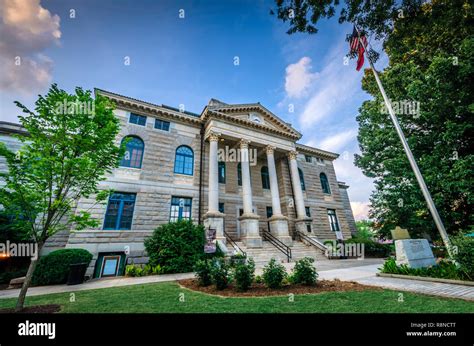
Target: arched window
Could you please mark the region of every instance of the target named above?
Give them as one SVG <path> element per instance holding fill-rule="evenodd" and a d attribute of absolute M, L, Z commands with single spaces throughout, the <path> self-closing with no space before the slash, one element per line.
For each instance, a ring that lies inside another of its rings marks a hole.
<path fill-rule="evenodd" d="M 189 175 L 193 175 L 193 165 L 194 167 L 193 158 L 193 152 L 191 148 L 183 145 L 176 149 L 175 162 L 174 172 L 176 173 Z"/>
<path fill-rule="evenodd" d="M 305 184 L 304 179 L 303 172 L 299 167 L 298 170 L 301 186 L 301 188 L 304 192 L 305 188 Z"/>
<path fill-rule="evenodd" d="M 137 168 L 141 168 L 144 150 L 144 144 L 143 140 L 138 137 L 132 136 L 127 136 L 123 138 L 122 142 L 123 144 L 125 140 L 125 152 L 123 157 L 119 165 L 125 167 Z"/>
<path fill-rule="evenodd" d="M 269 175 L 269 171 L 267 166 L 263 166 L 261 169 L 262 189 L 270 189 L 270 182 Z"/>
<path fill-rule="evenodd" d="M 239 186 L 242 186 L 242 176 L 241 163 L 239 162 L 237 166 L 238 183 Z"/>
<path fill-rule="evenodd" d="M 225 166 L 225 162 L 218 162 L 218 179 L 219 183 L 221 183 L 225 184 L 226 182 L 226 175 Z"/>
<path fill-rule="evenodd" d="M 328 180 L 328 179 L 325 173 L 321 173 L 320 176 L 320 180 L 323 193 L 330 194 L 331 194 L 330 187 Z"/>

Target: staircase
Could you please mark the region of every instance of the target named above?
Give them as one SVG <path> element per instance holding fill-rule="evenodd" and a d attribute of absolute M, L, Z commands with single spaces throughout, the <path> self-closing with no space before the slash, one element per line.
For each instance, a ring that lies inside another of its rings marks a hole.
<path fill-rule="evenodd" d="M 242 241 L 236 241 L 237 246 L 246 253 L 248 258 L 253 258 L 257 268 L 260 268 L 267 264 L 274 257 L 279 263 L 286 263 L 287 259 L 286 255 L 276 248 L 273 244 L 268 241 L 263 241 L 263 245 L 262 248 L 247 248 Z M 318 249 L 313 246 L 309 246 L 300 241 L 293 241 L 293 246 L 291 247 L 292 253 L 292 257 L 289 261 L 294 262 L 305 257 L 309 257 L 314 258 L 316 263 L 322 261 L 328 261 L 327 257 Z M 227 245 L 230 252 L 234 250 L 230 244 Z"/>

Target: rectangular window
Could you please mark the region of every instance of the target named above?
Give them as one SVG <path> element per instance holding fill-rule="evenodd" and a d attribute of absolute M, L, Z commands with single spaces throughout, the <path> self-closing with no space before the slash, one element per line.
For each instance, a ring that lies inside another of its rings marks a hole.
<path fill-rule="evenodd" d="M 336 211 L 332 209 L 329 209 L 327 210 L 328 218 L 331 230 L 335 232 L 339 232 L 340 230 L 336 214 Z"/>
<path fill-rule="evenodd" d="M 146 126 L 146 122 L 147 118 L 146 116 L 140 115 L 134 113 L 130 113 L 129 122 L 130 123 L 139 125 L 144 126 Z"/>
<path fill-rule="evenodd" d="M 94 278 L 106 277 L 110 277 L 124 275 L 124 272 L 126 263 L 126 254 L 123 252 L 108 252 L 106 253 L 99 253 L 93 275 Z"/>
<path fill-rule="evenodd" d="M 104 277 L 117 276 L 117 273 L 120 261 L 120 256 L 104 256 L 103 261 L 103 265 L 101 275 L 101 277 Z"/>
<path fill-rule="evenodd" d="M 136 198 L 136 194 L 132 193 L 114 193 L 110 196 L 106 212 L 103 230 L 130 230 L 132 223 L 134 207 Z"/>
<path fill-rule="evenodd" d="M 306 216 L 309 217 L 311 217 L 311 214 L 310 207 L 305 207 Z"/>
<path fill-rule="evenodd" d="M 163 130 L 164 131 L 169 131 L 170 127 L 170 122 L 158 119 L 155 119 L 155 126 L 154 124 L 155 129 Z"/>
<path fill-rule="evenodd" d="M 306 162 L 311 163 L 312 161 L 312 156 L 308 155 L 305 155 L 305 158 Z"/>
<path fill-rule="evenodd" d="M 186 219 L 191 220 L 191 214 L 192 198 L 180 197 L 172 197 L 171 204 L 170 218 L 170 222 L 174 222 L 182 219 Z"/>
<path fill-rule="evenodd" d="M 226 183 L 226 179 L 225 164 L 224 162 L 219 162 L 218 165 L 218 182 L 224 184 Z"/>
<path fill-rule="evenodd" d="M 271 218 L 273 214 L 273 211 L 271 206 L 267 206 L 266 209 L 266 214 L 267 218 Z"/>
<path fill-rule="evenodd" d="M 223 202 L 219 202 L 218 208 L 220 213 L 224 213 L 225 207 L 224 209 L 224 204 Z"/>

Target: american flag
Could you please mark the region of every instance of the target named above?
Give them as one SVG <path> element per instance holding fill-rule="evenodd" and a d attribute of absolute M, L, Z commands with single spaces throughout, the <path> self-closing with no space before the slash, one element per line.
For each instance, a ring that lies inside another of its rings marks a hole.
<path fill-rule="evenodd" d="M 355 27 L 355 25 L 353 31 L 353 32 L 350 38 L 350 52 L 353 53 L 357 53 L 358 55 L 357 65 L 356 70 L 359 71 L 362 67 L 364 63 L 364 53 L 368 43 L 365 34 L 361 33 L 360 36 L 360 42 L 359 39 L 359 33 Z"/>

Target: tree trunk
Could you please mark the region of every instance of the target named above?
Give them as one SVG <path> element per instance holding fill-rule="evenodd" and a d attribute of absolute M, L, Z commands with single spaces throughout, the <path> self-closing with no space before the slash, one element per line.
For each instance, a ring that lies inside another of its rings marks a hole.
<path fill-rule="evenodd" d="M 27 292 L 28 289 L 31 283 L 32 277 L 40 257 L 40 252 L 42 248 L 43 244 L 38 244 L 37 254 L 37 258 L 35 259 L 31 259 L 31 260 L 26 276 L 19 295 L 15 309 L 15 312 L 19 312 L 24 309 L 24 304 Z"/>

